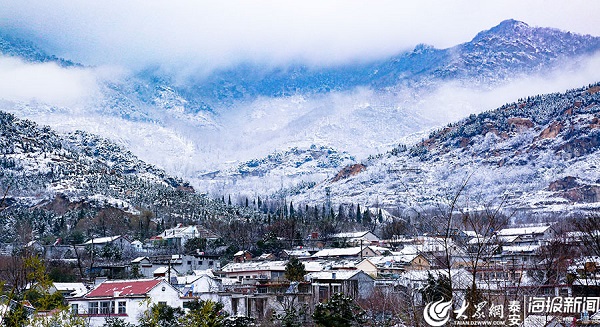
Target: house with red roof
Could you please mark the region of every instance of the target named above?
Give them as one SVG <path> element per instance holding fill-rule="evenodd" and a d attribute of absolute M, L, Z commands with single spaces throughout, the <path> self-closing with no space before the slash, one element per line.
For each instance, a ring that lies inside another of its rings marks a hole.
<path fill-rule="evenodd" d="M 86 318 L 89 322 L 90 327 L 102 326 L 108 317 L 117 317 L 122 319 L 126 322 L 134 324 L 138 324 L 138 318 L 150 307 L 155 304 L 163 303 L 172 307 L 182 307 L 183 303 L 179 291 L 163 279 L 141 279 L 139 280 L 124 280 L 106 281 L 100 284 L 83 296 L 67 300 L 71 308 L 73 313 Z"/>

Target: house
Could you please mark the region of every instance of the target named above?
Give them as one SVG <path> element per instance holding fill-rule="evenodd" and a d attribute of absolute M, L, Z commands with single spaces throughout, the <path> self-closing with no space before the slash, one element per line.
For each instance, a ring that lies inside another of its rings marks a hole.
<path fill-rule="evenodd" d="M 266 261 L 273 260 L 277 259 L 275 255 L 271 253 L 264 253 L 259 256 L 260 257 L 255 258 L 255 260 L 262 261 Z"/>
<path fill-rule="evenodd" d="M 126 323 L 137 324 L 139 316 L 145 312 L 150 307 L 156 304 L 163 303 L 172 307 L 182 307 L 183 303 L 178 290 L 162 279 L 147 279 L 143 280 L 133 280 L 105 281 L 83 296 L 76 298 L 67 299 L 73 313 L 88 319 L 90 327 L 99 327 L 103 325 L 107 317 L 117 317 L 124 320 Z"/>
<path fill-rule="evenodd" d="M 138 240 L 134 240 L 131 244 L 133 249 L 137 252 L 140 253 L 145 253 L 149 250 L 144 247 L 144 243 Z"/>
<path fill-rule="evenodd" d="M 311 257 L 311 255 L 317 252 L 312 253 L 308 250 L 303 248 L 301 249 L 283 250 L 281 255 L 284 259 L 285 258 L 295 257 L 299 259 L 306 259 Z"/>
<path fill-rule="evenodd" d="M 221 272 L 228 278 L 236 278 L 240 281 L 247 279 L 267 279 L 271 280 L 283 278 L 287 261 L 250 261 L 248 262 L 238 262 L 230 263 L 222 267 Z"/>
<path fill-rule="evenodd" d="M 288 261 L 254 261 L 239 263 L 230 263 L 226 265 L 221 269 L 220 274 L 227 278 L 237 279 L 238 281 L 251 280 L 255 280 L 259 279 L 264 280 L 282 280 L 287 262 Z M 323 270 L 323 264 L 319 262 L 303 262 L 306 272 L 313 272 Z"/>
<path fill-rule="evenodd" d="M 178 224 L 177 226 L 173 228 L 167 229 L 160 234 L 150 238 L 154 241 L 165 241 L 167 245 L 172 246 L 178 248 L 183 248 L 188 240 L 195 238 L 200 238 L 208 240 L 215 240 L 219 239 L 219 236 L 212 232 L 199 226 L 194 225 L 188 226 L 183 226 L 182 224 Z"/>
<path fill-rule="evenodd" d="M 376 265 L 372 263 L 369 259 L 364 259 L 355 265 L 356 269 L 362 271 L 375 278 L 377 277 L 378 273 L 378 269 Z"/>
<path fill-rule="evenodd" d="M 324 249 L 312 255 L 312 258 L 359 258 L 376 256 L 380 254 L 374 250 L 367 246 L 368 247 L 362 247 L 340 248 L 332 248 Z"/>
<path fill-rule="evenodd" d="M 30 317 L 35 314 L 35 308 L 27 301 L 23 301 L 19 302 L 13 299 L 9 299 L 9 297 L 3 294 L 0 298 L 0 324 L 4 325 L 4 315 L 11 310 L 12 310 L 21 305 L 23 307 L 25 316 Z"/>
<path fill-rule="evenodd" d="M 374 244 L 378 244 L 380 240 L 376 235 L 369 231 L 361 231 L 359 232 L 353 232 L 339 233 L 331 235 L 331 238 L 335 241 L 343 243 L 346 243 L 350 245 L 359 245 L 363 242 L 365 245 Z"/>
<path fill-rule="evenodd" d="M 162 266 L 164 267 L 159 267 L 155 270 L 154 270 L 152 274 L 154 278 L 161 278 L 173 283 L 176 281 L 177 276 L 181 275 L 180 274 L 175 268 L 171 267 L 166 267 Z"/>
<path fill-rule="evenodd" d="M 431 269 L 431 263 L 423 254 L 409 254 L 393 253 L 393 255 L 387 256 L 381 256 L 369 258 L 373 264 L 377 266 L 379 275 L 396 275 L 405 271 L 418 270 L 427 270 Z"/>
<path fill-rule="evenodd" d="M 148 257 L 137 257 L 130 262 L 130 269 L 134 277 L 150 277 L 155 269 L 152 263 Z"/>
<path fill-rule="evenodd" d="M 195 271 L 193 275 L 189 275 L 180 277 L 177 277 L 177 284 L 182 286 L 182 293 L 186 296 L 200 296 L 200 295 L 224 292 L 224 287 L 221 279 L 214 275 L 213 270 L 206 270 L 204 271 Z"/>
<path fill-rule="evenodd" d="M 57 292 L 63 295 L 64 298 L 78 297 L 84 295 L 88 290 L 83 283 L 64 283 L 54 282 L 48 289 L 49 294 L 53 294 Z"/>
<path fill-rule="evenodd" d="M 496 234 L 501 243 L 512 245 L 543 245 L 547 242 L 556 237 L 555 233 L 551 225 L 540 225 L 542 226 L 523 227 L 507 228 L 499 230 Z"/>
<path fill-rule="evenodd" d="M 130 264 L 131 270 L 136 272 L 140 276 L 149 278 L 154 277 L 153 274 L 156 269 L 170 267 L 174 268 L 181 274 L 191 274 L 196 270 L 201 270 L 212 269 L 216 270 L 220 269 L 220 260 L 219 256 L 200 253 L 188 255 L 179 254 L 175 255 L 161 255 L 145 257 L 139 257 L 131 261 Z"/>
<path fill-rule="evenodd" d="M 130 241 L 126 237 L 121 235 L 105 237 L 93 238 L 82 244 L 87 247 L 93 247 L 93 250 L 100 251 L 106 247 L 112 247 L 119 250 L 123 253 L 130 251 L 134 249 Z"/>
<path fill-rule="evenodd" d="M 327 271 L 313 272 L 309 273 L 305 276 L 305 280 L 311 282 L 313 297 L 313 303 L 323 302 L 330 298 L 332 294 L 339 293 L 343 293 L 356 299 L 365 299 L 372 293 L 374 286 L 374 279 L 363 271 L 357 270 L 352 271 Z"/>
<path fill-rule="evenodd" d="M 252 260 L 252 255 L 249 251 L 245 250 L 243 250 L 235 253 L 233 257 L 234 262 L 238 263 L 247 261 Z"/>

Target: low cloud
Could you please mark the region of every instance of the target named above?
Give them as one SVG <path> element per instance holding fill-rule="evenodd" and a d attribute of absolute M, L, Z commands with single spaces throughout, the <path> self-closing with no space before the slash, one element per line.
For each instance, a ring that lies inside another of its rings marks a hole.
<path fill-rule="evenodd" d="M 63 68 L 54 63 L 28 63 L 15 58 L 0 56 L 0 98 L 7 101 L 25 103 L 34 102 L 57 107 L 76 107 L 81 105 L 91 97 L 97 94 L 98 90 L 96 82 L 96 76 L 92 71 L 81 68 Z"/>
<path fill-rule="evenodd" d="M 520 19 L 533 26 L 548 26 L 585 34 L 600 35 L 600 26 L 595 13 L 600 12 L 600 3 L 582 0 L 484 1 L 457 0 L 449 1 L 407 1 L 385 0 L 374 2 L 354 0 L 339 0 L 327 1 L 311 0 L 294 2 L 270 0 L 249 1 L 237 0 L 224 2 L 147 0 L 82 2 L 66 0 L 0 0 L 0 28 L 16 31 L 40 43 L 57 55 L 86 64 L 120 64 L 134 69 L 157 65 L 176 72 L 204 72 L 246 61 L 274 64 L 297 62 L 319 65 L 331 65 L 356 60 L 367 60 L 385 57 L 412 48 L 420 42 L 444 48 L 468 41 L 480 31 L 491 27 L 508 18 Z"/>

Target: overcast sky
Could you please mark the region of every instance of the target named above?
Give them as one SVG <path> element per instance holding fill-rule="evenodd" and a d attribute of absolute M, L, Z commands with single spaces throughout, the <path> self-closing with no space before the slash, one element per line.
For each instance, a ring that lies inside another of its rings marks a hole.
<path fill-rule="evenodd" d="M 329 1 L 320 0 L 284 1 L 280 0 L 264 1 L 104 0 L 100 1 L 62 0 L 0 0 L 0 28 L 17 30 L 34 39 L 58 55 L 87 64 L 117 64 L 137 68 L 150 64 L 158 64 L 177 69 L 193 67 L 207 70 L 246 60 L 273 63 L 285 63 L 293 60 L 316 64 L 335 64 L 357 59 L 367 60 L 392 54 L 409 49 L 422 42 L 441 48 L 449 47 L 472 39 L 479 31 L 488 29 L 505 19 L 512 18 L 523 21 L 533 26 L 547 26 L 584 34 L 600 35 L 600 25 L 597 18 L 600 13 L 600 1 L 567 0 L 533 1 L 482 1 L 478 0 L 432 1 L 355 1 L 351 0 Z"/>

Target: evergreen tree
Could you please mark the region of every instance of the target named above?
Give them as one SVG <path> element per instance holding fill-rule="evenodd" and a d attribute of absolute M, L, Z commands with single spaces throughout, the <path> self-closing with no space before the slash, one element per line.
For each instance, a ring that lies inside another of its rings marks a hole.
<path fill-rule="evenodd" d="M 362 224 L 362 216 L 361 211 L 359 203 L 357 206 L 356 213 L 356 222 L 360 224 Z"/>
<path fill-rule="evenodd" d="M 296 257 L 292 256 L 289 260 L 285 267 L 284 275 L 287 280 L 292 281 L 303 281 L 306 274 L 307 273 L 304 264 Z"/>
<path fill-rule="evenodd" d="M 365 313 L 354 301 L 352 297 L 347 296 L 341 293 L 334 293 L 326 303 L 318 303 L 315 307 L 313 315 L 313 319 L 317 326 L 330 327 L 340 327 L 363 326 L 367 322 L 364 318 Z"/>
<path fill-rule="evenodd" d="M 289 213 L 289 217 L 291 218 L 295 218 L 295 211 L 293 206 L 293 202 L 291 200 L 290 204 Z"/>
<path fill-rule="evenodd" d="M 370 224 L 372 222 L 371 215 L 369 208 L 367 208 L 364 213 L 363 218 L 363 222 L 366 224 Z"/>

